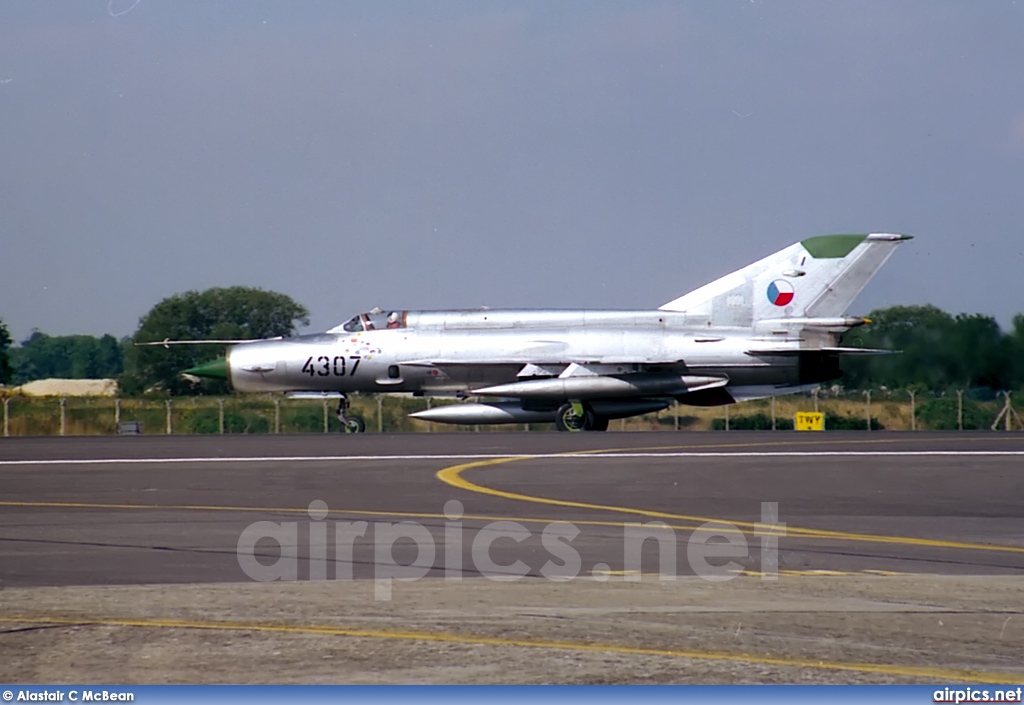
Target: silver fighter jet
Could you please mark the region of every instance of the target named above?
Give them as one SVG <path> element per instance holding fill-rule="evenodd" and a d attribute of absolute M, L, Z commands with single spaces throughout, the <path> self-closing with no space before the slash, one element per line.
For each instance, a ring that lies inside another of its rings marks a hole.
<path fill-rule="evenodd" d="M 525 310 L 371 311 L 320 334 L 238 343 L 229 348 L 226 357 L 185 371 L 190 375 L 226 378 L 238 392 L 282 392 L 292 397 L 331 397 L 339 399 L 338 415 L 346 432 L 364 431 L 364 420 L 348 413 L 347 394 L 355 392 L 474 397 L 478 402 L 441 406 L 411 414 L 432 422 L 463 424 L 554 422 L 560 431 L 605 431 L 610 420 L 659 411 L 673 402 L 705 407 L 803 391 L 840 376 L 839 356 L 888 352 L 839 346 L 840 334 L 869 321 L 847 315 L 845 310 L 907 235 L 880 234 L 830 235 L 806 239 L 652 310 Z"/>

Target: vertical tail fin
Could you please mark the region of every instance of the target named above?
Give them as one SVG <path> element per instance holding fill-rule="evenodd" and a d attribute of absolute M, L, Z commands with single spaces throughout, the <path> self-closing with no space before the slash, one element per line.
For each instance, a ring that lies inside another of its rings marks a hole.
<path fill-rule="evenodd" d="M 661 310 L 686 312 L 699 322 L 705 320 L 712 325 L 747 327 L 759 320 L 786 318 L 820 318 L 841 316 L 879 268 L 888 260 L 897 245 L 911 237 L 905 235 L 878 233 L 866 235 L 829 235 L 809 238 L 723 277 L 660 307 Z"/>

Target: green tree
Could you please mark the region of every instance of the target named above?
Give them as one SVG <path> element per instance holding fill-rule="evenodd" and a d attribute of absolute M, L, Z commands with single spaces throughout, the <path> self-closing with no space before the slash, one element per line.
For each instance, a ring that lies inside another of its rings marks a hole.
<path fill-rule="evenodd" d="M 0 319 L 0 384 L 5 384 L 11 380 L 11 368 L 8 351 L 12 342 L 9 331 L 5 324 Z"/>
<path fill-rule="evenodd" d="M 842 361 L 845 386 L 857 388 L 884 386 L 891 388 L 903 388 L 918 386 L 929 389 L 942 389 L 950 386 L 950 369 L 954 355 L 947 345 L 954 323 L 953 317 L 935 306 L 899 306 L 872 311 L 868 316 L 872 323 L 844 334 L 843 345 L 858 347 L 898 350 L 901 354 L 881 356 L 847 356 Z"/>
<path fill-rule="evenodd" d="M 950 375 L 952 384 L 965 389 L 982 387 L 994 390 L 1006 390 L 1012 385 L 1011 358 L 1011 340 L 1000 329 L 999 325 L 992 317 L 979 314 L 956 316 L 948 344 L 952 357 Z"/>
<path fill-rule="evenodd" d="M 979 314 L 961 314 L 954 317 L 933 306 L 899 306 L 871 312 L 868 316 L 872 322 L 869 326 L 848 332 L 844 337 L 844 345 L 897 350 L 899 354 L 886 356 L 848 357 L 842 361 L 845 386 L 863 388 L 875 386 L 937 390 L 985 388 L 996 390 L 1011 388 L 1014 383 L 1014 336 L 1006 336 L 992 317 Z M 1024 320 L 1020 332 L 1024 338 Z"/>
<path fill-rule="evenodd" d="M 217 345 L 185 345 L 140 347 L 135 344 L 171 340 L 255 339 L 293 335 L 298 325 L 308 325 L 308 310 L 284 294 L 248 287 L 210 288 L 204 292 L 191 291 L 169 297 L 156 304 L 140 321 L 140 325 L 126 352 L 125 372 L 120 381 L 123 394 L 138 394 L 155 388 L 172 395 L 181 395 L 205 393 L 221 394 L 228 392 L 226 383 L 214 380 L 205 380 L 197 385 L 181 377 L 181 371 L 224 355 L 224 347 Z"/>
<path fill-rule="evenodd" d="M 117 378 L 123 372 L 123 353 L 119 341 L 109 334 L 98 338 L 86 335 L 52 336 L 34 330 L 30 337 L 11 351 L 14 382 L 19 384 L 38 379 L 54 378 L 73 379 Z"/>
<path fill-rule="evenodd" d="M 1013 330 L 1009 335 L 1009 355 L 1011 363 L 1011 372 L 1012 380 L 1011 385 L 1014 389 L 1024 391 L 1024 314 L 1018 314 L 1013 319 Z"/>

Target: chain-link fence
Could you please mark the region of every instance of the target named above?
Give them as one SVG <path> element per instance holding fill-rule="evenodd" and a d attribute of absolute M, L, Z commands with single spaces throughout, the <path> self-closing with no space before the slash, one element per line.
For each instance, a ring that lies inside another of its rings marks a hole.
<path fill-rule="evenodd" d="M 262 434 L 285 433 L 335 433 L 343 430 L 336 414 L 338 399 L 293 400 L 276 395 L 178 398 L 168 399 L 132 399 L 93 397 L 34 397 L 16 395 L 2 398 L 3 436 L 102 435 L 122 433 L 135 434 Z M 446 399 L 430 399 L 396 395 L 352 395 L 349 413 L 363 417 L 367 432 L 403 432 L 521 430 L 554 429 L 554 424 L 521 424 L 510 426 L 454 426 L 434 424 L 408 417 L 409 413 L 458 401 Z"/>
<path fill-rule="evenodd" d="M 723 407 L 704 408 L 675 404 L 660 412 L 611 422 L 610 430 L 793 430 L 797 412 L 821 412 L 826 430 L 1024 430 L 1011 394 L 969 391 L 939 393 L 880 390 L 853 391 L 823 388 L 810 393 L 750 401 Z M 123 433 L 162 434 L 229 434 L 334 433 L 342 430 L 335 412 L 337 400 L 290 400 L 278 395 L 147 399 L 12 396 L 3 398 L 3 436 L 96 435 Z M 520 424 L 496 426 L 460 426 L 436 424 L 409 418 L 410 413 L 443 404 L 460 402 L 398 395 L 354 395 L 350 412 L 364 418 L 367 432 L 465 432 L 554 430 L 554 424 Z"/>
<path fill-rule="evenodd" d="M 985 390 L 930 392 L 879 389 L 871 390 L 846 390 L 835 387 L 815 390 L 811 393 L 757 400 L 720 408 L 710 428 L 717 430 L 788 430 L 794 428 L 794 418 L 798 412 L 816 412 L 823 414 L 825 430 L 1017 430 L 1024 430 L 1024 424 L 1014 407 L 1012 394 Z"/>

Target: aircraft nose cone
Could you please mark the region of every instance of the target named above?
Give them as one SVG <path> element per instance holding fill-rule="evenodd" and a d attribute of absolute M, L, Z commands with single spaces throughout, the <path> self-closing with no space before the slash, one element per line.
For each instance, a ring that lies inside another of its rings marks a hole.
<path fill-rule="evenodd" d="M 227 359 L 222 357 L 185 370 L 184 373 L 198 377 L 227 380 L 228 376 Z"/>

